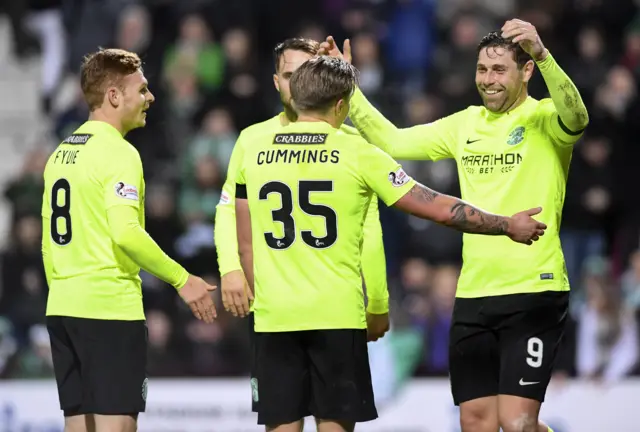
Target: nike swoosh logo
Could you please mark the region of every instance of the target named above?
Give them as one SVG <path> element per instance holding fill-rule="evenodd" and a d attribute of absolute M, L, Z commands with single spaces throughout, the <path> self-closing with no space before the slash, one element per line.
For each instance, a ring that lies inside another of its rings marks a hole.
<path fill-rule="evenodd" d="M 524 386 L 539 384 L 539 382 L 527 382 L 522 379 L 524 378 L 521 378 L 519 382 L 519 385 Z"/>
<path fill-rule="evenodd" d="M 480 139 L 472 140 L 468 139 L 467 138 L 466 144 L 471 144 L 475 142 L 482 140 Z"/>

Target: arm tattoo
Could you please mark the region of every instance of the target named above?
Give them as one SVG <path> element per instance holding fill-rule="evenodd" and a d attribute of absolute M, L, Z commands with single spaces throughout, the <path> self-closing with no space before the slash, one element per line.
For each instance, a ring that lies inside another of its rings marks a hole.
<path fill-rule="evenodd" d="M 452 215 L 447 225 L 464 232 L 469 233 L 492 235 L 503 235 L 507 232 L 508 226 L 508 222 L 504 217 L 486 213 L 472 206 L 461 201 L 458 201 L 452 206 L 450 211 Z"/>
<path fill-rule="evenodd" d="M 421 184 L 417 183 L 409 192 L 410 195 L 420 201 L 428 203 L 433 203 L 439 198 L 447 201 L 452 204 L 449 210 L 449 216 L 443 223 L 448 226 L 463 232 L 490 235 L 503 235 L 507 233 L 508 227 L 507 219 L 501 216 L 486 213 L 462 201 L 452 197 L 441 194 Z M 447 205 L 446 201 L 437 203 L 435 205 Z"/>
<path fill-rule="evenodd" d="M 421 184 L 417 184 L 412 187 L 409 193 L 413 196 L 420 200 L 427 202 L 433 202 L 439 194 L 431 189 L 428 188 Z"/>

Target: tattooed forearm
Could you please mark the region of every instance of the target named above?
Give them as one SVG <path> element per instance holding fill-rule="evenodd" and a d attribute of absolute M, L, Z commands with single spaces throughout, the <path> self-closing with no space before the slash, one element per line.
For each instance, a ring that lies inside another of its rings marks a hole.
<path fill-rule="evenodd" d="M 449 220 L 446 224 L 451 227 L 467 233 L 483 234 L 490 235 L 503 235 L 507 233 L 508 227 L 508 220 L 504 217 L 486 213 L 472 206 L 461 201 L 457 201 L 450 209 L 451 216 Z"/>
<path fill-rule="evenodd" d="M 419 184 L 415 184 L 412 188 L 409 193 L 414 197 L 422 201 L 429 202 L 433 202 L 439 194 L 433 190 L 426 187 L 426 186 Z"/>
<path fill-rule="evenodd" d="M 557 87 L 557 92 L 550 92 L 559 115 L 563 123 L 572 130 L 581 130 L 585 128 L 588 123 L 588 114 L 585 106 L 575 85 L 568 79 Z"/>
<path fill-rule="evenodd" d="M 506 235 L 509 228 L 508 218 L 487 213 L 454 197 L 439 193 L 423 185 L 416 183 L 406 196 L 412 198 L 407 201 L 399 202 L 401 209 L 422 218 L 432 220 L 460 231 L 468 233 L 492 235 Z"/>

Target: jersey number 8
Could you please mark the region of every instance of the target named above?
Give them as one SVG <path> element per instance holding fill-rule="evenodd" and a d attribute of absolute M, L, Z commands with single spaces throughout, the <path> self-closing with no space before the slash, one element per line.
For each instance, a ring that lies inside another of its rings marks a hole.
<path fill-rule="evenodd" d="M 327 206 L 310 203 L 310 196 L 311 192 L 333 192 L 333 181 L 300 181 L 298 191 L 298 204 L 301 210 L 310 216 L 320 216 L 325 219 L 326 235 L 322 237 L 315 237 L 310 230 L 301 230 L 300 234 L 304 243 L 313 248 L 320 249 L 328 248 L 337 241 L 337 216 L 334 210 Z M 270 194 L 275 193 L 280 195 L 282 205 L 280 209 L 272 210 L 272 218 L 274 222 L 280 222 L 283 226 L 284 237 L 277 237 L 271 232 L 264 233 L 264 237 L 267 244 L 272 249 L 281 250 L 288 249 L 296 240 L 296 226 L 292 215 L 293 209 L 293 194 L 290 187 L 285 183 L 274 181 L 264 184 L 259 192 L 259 200 L 266 200 Z"/>
<path fill-rule="evenodd" d="M 69 182 L 65 179 L 59 179 L 53 184 L 50 201 L 52 213 L 50 223 L 50 229 L 52 240 L 57 244 L 62 246 L 70 243 L 72 238 L 72 228 L 70 211 L 71 201 L 71 190 Z M 58 230 L 58 221 L 61 217 L 64 221 L 65 225 L 65 231 L 61 234 Z M 59 192 L 64 190 L 64 197 L 61 204 L 59 202 Z"/>

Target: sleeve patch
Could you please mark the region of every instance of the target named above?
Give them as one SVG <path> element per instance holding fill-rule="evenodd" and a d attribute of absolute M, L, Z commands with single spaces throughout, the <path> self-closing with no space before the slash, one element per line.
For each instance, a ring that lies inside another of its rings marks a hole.
<path fill-rule="evenodd" d="M 230 202 L 230 198 L 228 193 L 226 191 L 222 191 L 221 196 L 219 202 L 220 205 L 228 204 Z"/>
<path fill-rule="evenodd" d="M 398 168 L 395 172 L 390 172 L 388 178 L 394 187 L 400 187 L 404 185 L 409 182 L 411 178 L 406 173 L 402 168 Z"/>
<path fill-rule="evenodd" d="M 138 201 L 139 200 L 139 196 L 137 188 L 135 186 L 127 184 L 123 182 L 119 182 L 114 185 L 114 188 L 116 195 L 122 198 Z"/>

